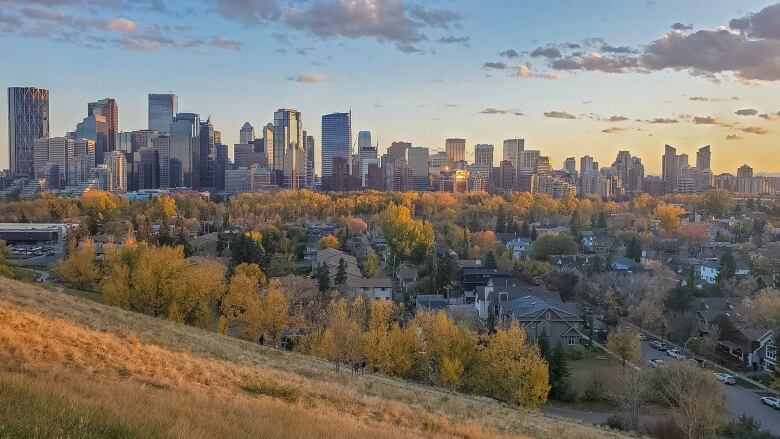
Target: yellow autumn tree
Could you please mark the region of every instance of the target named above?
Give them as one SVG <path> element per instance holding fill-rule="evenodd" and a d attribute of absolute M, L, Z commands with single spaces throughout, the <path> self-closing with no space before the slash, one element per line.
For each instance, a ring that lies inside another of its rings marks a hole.
<path fill-rule="evenodd" d="M 548 380 L 548 366 L 542 358 L 536 345 L 527 343 L 525 331 L 516 323 L 512 323 L 508 329 L 500 329 L 490 336 L 487 346 L 480 353 L 480 362 L 482 370 L 482 379 L 477 389 L 479 393 L 529 408 L 535 408 L 546 402 L 550 387 Z"/>
<path fill-rule="evenodd" d="M 395 313 L 395 305 L 389 301 L 376 300 L 371 303 L 370 310 L 370 314 L 367 331 L 363 335 L 363 351 L 369 365 L 379 372 L 385 374 L 389 374 L 392 369 L 392 364 L 394 360 L 391 356 L 389 342 L 390 344 L 390 332 L 393 314 Z"/>
<path fill-rule="evenodd" d="M 320 249 L 338 249 L 340 246 L 338 238 L 332 235 L 327 235 L 318 240 L 318 245 Z"/>
<path fill-rule="evenodd" d="M 337 299 L 332 301 L 328 307 L 328 318 L 327 327 L 321 339 L 319 351 L 323 357 L 333 362 L 337 369 L 343 364 L 351 365 L 358 361 L 362 357 L 361 340 L 361 332 L 357 322 L 350 318 L 349 307 L 345 299 Z"/>
<path fill-rule="evenodd" d="M 259 330 L 262 334 L 268 334 L 275 346 L 278 346 L 282 332 L 290 327 L 289 310 L 290 304 L 289 299 L 281 290 L 279 279 L 272 279 L 269 284 L 266 290 L 260 297 L 260 321 L 258 322 Z"/>
<path fill-rule="evenodd" d="M 85 240 L 76 247 L 67 258 L 57 263 L 54 269 L 55 275 L 62 279 L 69 285 L 76 289 L 89 290 L 94 289 L 101 277 L 101 272 L 95 261 L 96 255 L 94 244 L 92 240 Z"/>
<path fill-rule="evenodd" d="M 678 229 L 680 226 L 680 216 L 685 213 L 685 209 L 679 206 L 664 204 L 660 204 L 655 209 L 653 214 L 655 218 L 659 220 L 663 229 L 669 231 Z"/>
<path fill-rule="evenodd" d="M 476 340 L 474 334 L 470 331 L 457 325 L 442 311 L 436 312 L 424 311 L 418 313 L 410 323 L 411 327 L 418 327 L 425 347 L 424 351 L 425 359 L 432 371 L 432 375 L 428 378 L 434 383 L 439 383 L 446 387 L 459 388 L 463 382 L 463 373 L 476 359 Z"/>
<path fill-rule="evenodd" d="M 164 222 L 172 218 L 176 217 L 177 213 L 176 201 L 173 197 L 166 195 L 155 198 L 155 199 L 152 211 L 153 213 L 153 217 Z"/>

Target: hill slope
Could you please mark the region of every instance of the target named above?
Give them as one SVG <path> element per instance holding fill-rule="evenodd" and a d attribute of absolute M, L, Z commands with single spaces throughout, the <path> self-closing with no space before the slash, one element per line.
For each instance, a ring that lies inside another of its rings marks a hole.
<path fill-rule="evenodd" d="M 240 340 L 103 305 L 49 288 L 0 278 L 0 437 L 161 437 L 184 438 L 247 437 L 308 438 L 312 437 L 375 438 L 419 437 L 506 438 L 588 438 L 621 437 L 615 433 L 519 410 L 482 398 L 469 397 L 370 374 L 354 377 L 314 358 L 258 346 Z"/>

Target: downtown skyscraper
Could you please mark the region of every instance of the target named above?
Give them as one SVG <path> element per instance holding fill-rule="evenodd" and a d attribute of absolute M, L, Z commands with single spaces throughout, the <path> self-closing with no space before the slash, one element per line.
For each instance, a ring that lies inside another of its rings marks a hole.
<path fill-rule="evenodd" d="M 87 116 L 98 115 L 105 117 L 106 122 L 107 138 L 104 152 L 112 151 L 116 150 L 116 136 L 118 132 L 119 118 L 119 112 L 118 105 L 115 99 L 110 98 L 106 98 L 95 102 L 88 103 L 87 112 Z"/>
<path fill-rule="evenodd" d="M 280 186 L 292 189 L 306 187 L 306 160 L 305 141 L 303 135 L 303 129 L 300 111 L 293 109 L 279 109 L 274 113 L 273 148 L 273 169 L 276 176 L 277 184 L 281 182 Z"/>
<path fill-rule="evenodd" d="M 189 187 L 196 188 L 200 186 L 200 119 L 198 114 L 192 113 L 178 113 L 170 126 L 169 187 Z"/>
<path fill-rule="evenodd" d="M 13 177 L 33 178 L 35 173 L 34 156 L 34 144 L 36 139 L 49 137 L 49 91 L 32 87 L 8 87 L 8 125 L 10 164 L 10 172 Z"/>
<path fill-rule="evenodd" d="M 175 116 L 178 112 L 178 97 L 174 94 L 148 94 L 148 129 L 160 132 L 169 133 L 171 124 Z"/>
<path fill-rule="evenodd" d="M 342 159 L 349 164 L 352 153 L 351 118 L 351 113 L 333 113 L 322 116 L 321 159 L 323 185 L 326 190 L 336 185 L 334 179 L 342 179 L 348 176 L 335 175 L 334 170 L 334 160 Z"/>

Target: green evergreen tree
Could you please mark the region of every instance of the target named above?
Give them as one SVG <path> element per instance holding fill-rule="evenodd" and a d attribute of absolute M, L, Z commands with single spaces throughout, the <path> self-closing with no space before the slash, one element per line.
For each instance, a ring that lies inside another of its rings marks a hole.
<path fill-rule="evenodd" d="M 532 241 L 536 241 L 537 237 L 538 239 L 538 234 L 537 230 L 535 226 L 533 226 L 530 233 L 530 237 Z"/>
<path fill-rule="evenodd" d="M 324 264 L 319 264 L 315 271 L 315 277 L 317 282 L 318 288 L 321 293 L 326 293 L 331 289 L 330 280 L 330 276 L 328 267 Z"/>
<path fill-rule="evenodd" d="M 531 231 L 528 222 L 524 221 L 521 228 L 520 233 L 521 237 L 525 237 L 527 238 L 531 236 Z"/>
<path fill-rule="evenodd" d="M 571 233 L 574 237 L 579 239 L 580 232 L 582 228 L 581 219 L 579 214 L 576 210 L 572 213 L 569 224 Z"/>
<path fill-rule="evenodd" d="M 485 268 L 492 269 L 497 269 L 497 264 L 494 252 L 493 251 L 489 251 L 486 256 L 485 261 Z"/>
<path fill-rule="evenodd" d="M 502 204 L 498 209 L 496 218 L 495 233 L 505 233 L 507 230 L 507 219 L 505 210 Z"/>
<path fill-rule="evenodd" d="M 549 339 L 546 333 L 542 333 L 537 340 L 537 344 L 541 357 L 550 364 L 551 359 L 551 353 L 549 343 Z"/>
<path fill-rule="evenodd" d="M 559 341 L 551 354 L 551 358 L 549 364 L 549 380 L 551 388 L 550 393 L 551 398 L 560 400 L 564 398 L 568 392 L 569 386 L 568 377 L 569 379 L 570 374 L 567 357 L 562 345 Z"/>
<path fill-rule="evenodd" d="M 720 282 L 731 279 L 736 276 L 736 261 L 733 255 L 729 251 L 720 258 L 718 275 L 717 276 L 717 281 Z"/>
<path fill-rule="evenodd" d="M 341 286 L 346 284 L 347 280 L 347 265 L 345 260 L 342 256 L 339 260 L 336 273 L 334 280 L 335 284 Z"/>
<path fill-rule="evenodd" d="M 642 252 L 641 244 L 638 238 L 635 236 L 627 243 L 626 250 L 626 256 L 636 262 L 641 262 Z"/>
<path fill-rule="evenodd" d="M 598 221 L 598 228 L 601 229 L 606 229 L 608 225 L 607 220 L 606 214 L 603 210 L 599 212 Z"/>

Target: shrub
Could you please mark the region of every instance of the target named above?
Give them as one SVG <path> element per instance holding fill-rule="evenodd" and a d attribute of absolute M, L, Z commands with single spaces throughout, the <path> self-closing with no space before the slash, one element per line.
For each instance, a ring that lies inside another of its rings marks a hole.
<path fill-rule="evenodd" d="M 267 383 L 258 383 L 241 386 L 241 389 L 250 394 L 263 395 L 283 400 L 289 403 L 294 403 L 300 398 L 302 394 L 300 390 L 294 387 L 265 382 Z"/>

